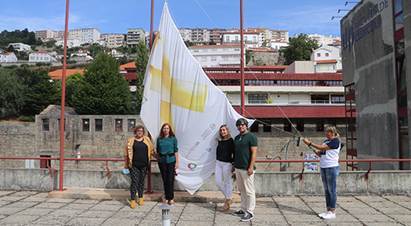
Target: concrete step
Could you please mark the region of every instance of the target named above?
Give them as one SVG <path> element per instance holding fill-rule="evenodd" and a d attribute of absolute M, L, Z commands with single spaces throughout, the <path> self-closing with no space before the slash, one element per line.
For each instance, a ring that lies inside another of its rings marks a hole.
<path fill-rule="evenodd" d="M 130 197 L 130 193 L 128 190 L 118 189 L 107 189 L 85 188 L 67 188 L 62 191 L 53 191 L 48 193 L 49 198 L 76 199 L 108 200 L 118 200 L 122 201 L 127 199 Z M 175 201 L 178 202 L 224 202 L 224 197 L 221 192 L 211 191 L 201 191 L 197 192 L 193 195 L 190 195 L 188 192 L 178 191 L 175 194 Z M 145 193 L 144 198 L 147 201 L 160 201 L 163 194 L 162 192 L 154 192 L 152 193 Z M 238 193 L 233 193 L 233 202 L 240 202 L 240 197 Z"/>

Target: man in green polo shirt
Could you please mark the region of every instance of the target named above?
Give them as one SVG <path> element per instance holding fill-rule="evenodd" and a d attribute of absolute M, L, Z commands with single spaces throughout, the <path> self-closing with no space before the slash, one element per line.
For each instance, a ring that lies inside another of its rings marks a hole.
<path fill-rule="evenodd" d="M 235 171 L 237 182 L 238 189 L 240 193 L 241 197 L 241 209 L 235 212 L 235 214 L 241 217 L 241 221 L 246 222 L 251 221 L 254 217 L 254 211 L 256 203 L 254 180 L 254 175 L 255 163 L 257 152 L 257 137 L 252 133 L 248 131 L 248 122 L 245 118 L 241 118 L 236 121 L 236 125 L 239 132 L 239 135 L 236 136 L 234 140 L 235 148 L 234 163 Z"/>

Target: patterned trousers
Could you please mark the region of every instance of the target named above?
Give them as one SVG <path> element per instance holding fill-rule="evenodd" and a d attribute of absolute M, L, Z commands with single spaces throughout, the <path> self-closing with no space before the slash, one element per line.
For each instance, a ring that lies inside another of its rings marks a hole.
<path fill-rule="evenodd" d="M 133 166 L 130 170 L 131 183 L 130 188 L 130 192 L 131 200 L 135 200 L 136 199 L 136 195 L 138 192 L 138 197 L 141 198 L 143 197 L 144 189 L 144 182 L 147 170 L 147 167 L 135 167 Z"/>

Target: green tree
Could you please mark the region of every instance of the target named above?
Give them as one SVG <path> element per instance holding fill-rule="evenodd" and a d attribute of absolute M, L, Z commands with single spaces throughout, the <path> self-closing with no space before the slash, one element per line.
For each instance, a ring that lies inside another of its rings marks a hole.
<path fill-rule="evenodd" d="M 96 43 L 94 43 L 88 47 L 88 49 L 90 53 L 90 54 L 94 59 L 99 53 L 103 53 L 105 52 L 105 48 L 102 46 Z"/>
<path fill-rule="evenodd" d="M 77 112 L 81 114 L 126 114 L 130 113 L 131 103 L 131 97 L 127 81 L 119 74 L 119 66 L 115 59 L 106 54 L 101 53 L 96 56 L 94 61 L 89 65 L 87 67 L 83 78 L 79 80 L 78 86 L 74 91 L 73 100 L 73 104 Z"/>
<path fill-rule="evenodd" d="M 137 46 L 137 51 L 136 53 L 137 55 L 135 63 L 136 65 L 136 87 L 135 102 L 133 110 L 135 110 L 135 113 L 139 114 L 141 109 L 142 100 L 144 88 L 143 80 L 144 81 L 145 72 L 149 57 L 149 50 L 144 42 L 140 42 Z"/>
<path fill-rule="evenodd" d="M 0 118 L 5 118 L 14 117 L 18 116 L 25 104 L 25 98 L 24 94 L 25 90 L 24 86 L 13 71 L 9 69 L 0 69 Z"/>
<path fill-rule="evenodd" d="M 71 107 L 75 107 L 73 98 L 76 91 L 76 89 L 78 89 L 80 83 L 83 78 L 84 77 L 80 74 L 78 73 L 67 77 L 66 82 L 66 96 L 65 94 L 66 100 L 66 105 Z M 58 88 L 59 95 L 58 99 L 58 103 L 61 104 L 61 82 L 56 84 L 58 85 Z"/>
<path fill-rule="evenodd" d="M 58 99 L 58 87 L 56 83 L 51 80 L 46 70 L 31 70 L 27 67 L 19 67 L 15 71 L 17 78 L 21 81 L 24 86 L 25 103 L 23 107 L 20 112 L 21 115 L 32 116 L 41 112 L 45 108 L 49 105 L 57 103 Z"/>
<path fill-rule="evenodd" d="M 310 60 L 311 52 L 312 54 L 313 50 L 319 48 L 317 41 L 310 38 L 305 34 L 300 34 L 296 37 L 294 37 L 290 38 L 289 42 L 289 46 L 282 49 L 280 51 L 283 56 L 285 60 L 285 64 L 288 65 L 294 62 L 295 61 L 301 61 Z"/>

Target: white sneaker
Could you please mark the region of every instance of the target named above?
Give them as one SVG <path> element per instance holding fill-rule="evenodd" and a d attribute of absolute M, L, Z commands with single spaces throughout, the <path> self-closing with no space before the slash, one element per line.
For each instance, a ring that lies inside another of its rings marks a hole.
<path fill-rule="evenodd" d="M 329 213 L 327 212 L 322 213 L 318 214 L 319 217 L 322 218 Z"/>
<path fill-rule="evenodd" d="M 326 220 L 331 220 L 336 218 L 336 214 L 330 211 L 325 215 L 324 214 L 322 218 Z"/>

